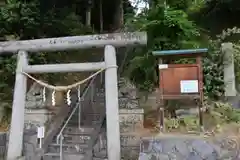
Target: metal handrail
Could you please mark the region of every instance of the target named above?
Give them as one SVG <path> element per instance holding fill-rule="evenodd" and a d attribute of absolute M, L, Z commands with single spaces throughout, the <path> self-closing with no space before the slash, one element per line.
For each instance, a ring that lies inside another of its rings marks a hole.
<path fill-rule="evenodd" d="M 78 102 L 75 106 L 67 120 L 65 122 L 58 135 L 57 136 L 57 144 L 59 144 L 59 139 L 62 134 L 68 123 L 72 117 L 73 115 L 79 107 L 81 102 Z M 96 76 L 94 77 L 93 78 L 90 82 L 89 84 L 84 91 L 84 92 L 81 97 L 81 98 L 85 96 L 87 93 L 91 85 L 92 85 L 96 78 Z"/>

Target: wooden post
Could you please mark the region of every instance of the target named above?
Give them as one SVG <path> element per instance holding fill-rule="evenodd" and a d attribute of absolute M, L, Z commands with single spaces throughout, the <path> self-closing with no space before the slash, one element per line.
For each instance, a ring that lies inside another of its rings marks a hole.
<path fill-rule="evenodd" d="M 107 142 L 108 160 L 121 160 L 120 141 L 119 118 L 119 114 L 118 93 L 118 87 L 117 83 L 118 83 L 117 77 L 116 56 L 116 52 L 114 47 L 108 44 L 105 48 L 104 55 L 105 59 L 106 67 L 110 67 L 105 70 L 105 92 L 106 110 L 107 130 Z"/>
<path fill-rule="evenodd" d="M 159 92 L 158 96 L 159 112 L 159 126 L 160 132 L 163 132 L 164 130 L 164 105 L 163 94 L 162 89 L 163 89 L 160 82 L 161 78 L 160 79 L 161 75 L 159 74 L 161 74 L 159 70 L 158 69 L 159 75 Z M 160 58 L 158 58 L 158 63 L 159 65 L 163 63 L 163 60 Z"/>
<path fill-rule="evenodd" d="M 199 95 L 200 93 L 199 103 L 197 103 L 199 108 L 199 119 L 200 131 L 204 131 L 203 120 L 203 102 L 204 98 L 203 91 L 203 79 L 202 64 L 201 58 L 199 55 L 196 59 L 197 65 L 198 63 L 198 67 L 199 83 Z"/>
<path fill-rule="evenodd" d="M 23 141 L 24 121 L 25 104 L 27 85 L 27 77 L 23 74 L 21 72 L 23 67 L 27 65 L 27 53 L 24 51 L 18 51 L 18 56 L 15 83 L 14 93 L 13 100 L 12 115 L 10 132 L 8 148 L 7 156 L 7 160 L 14 160 L 21 156 L 22 156 Z"/>

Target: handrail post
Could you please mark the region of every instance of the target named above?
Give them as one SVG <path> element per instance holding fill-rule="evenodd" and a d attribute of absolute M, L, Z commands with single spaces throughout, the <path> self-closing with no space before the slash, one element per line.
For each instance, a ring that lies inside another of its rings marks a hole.
<path fill-rule="evenodd" d="M 108 160 L 120 160 L 121 158 L 120 145 L 120 137 L 119 122 L 119 118 L 118 91 L 118 87 L 116 59 L 116 51 L 114 47 L 110 45 L 106 45 L 104 53 L 106 68 L 107 66 L 105 73 L 105 92 L 106 110 L 107 130 L 107 142 Z"/>
<path fill-rule="evenodd" d="M 103 80 L 103 72 L 101 72 L 100 75 L 100 83 L 102 86 Z"/>
<path fill-rule="evenodd" d="M 63 144 L 63 137 L 61 133 L 60 146 L 60 160 L 63 160 L 63 148 L 62 150 Z"/>
<path fill-rule="evenodd" d="M 91 84 L 91 105 L 93 105 L 94 93 L 94 86 L 95 85 Z"/>
<path fill-rule="evenodd" d="M 80 98 L 78 110 L 79 110 L 78 115 L 78 128 L 81 129 L 81 98 Z"/>

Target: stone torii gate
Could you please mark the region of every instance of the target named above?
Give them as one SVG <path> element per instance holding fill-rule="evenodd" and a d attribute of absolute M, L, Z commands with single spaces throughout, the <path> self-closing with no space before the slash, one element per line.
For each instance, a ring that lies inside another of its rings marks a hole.
<path fill-rule="evenodd" d="M 7 160 L 16 160 L 17 158 L 22 156 L 24 121 L 24 112 L 26 95 L 27 85 L 27 76 L 22 72 L 29 73 L 44 73 L 67 72 L 72 72 L 93 71 L 105 68 L 105 90 L 106 106 L 107 132 L 108 160 L 121 160 L 120 149 L 120 136 L 119 129 L 118 100 L 117 75 L 116 60 L 116 52 L 115 47 L 120 47 L 132 45 L 145 45 L 147 42 L 147 38 L 146 33 L 140 32 L 135 32 L 133 33 L 120 33 L 96 35 L 80 36 L 41 39 L 20 41 L 14 41 L 0 42 L 0 54 L 18 54 L 16 74 L 13 101 L 10 133 L 7 156 Z M 27 57 L 28 52 L 59 51 L 77 49 L 98 48 L 105 47 L 104 54 L 104 62 L 86 63 L 53 64 L 35 65 L 29 65 Z"/>

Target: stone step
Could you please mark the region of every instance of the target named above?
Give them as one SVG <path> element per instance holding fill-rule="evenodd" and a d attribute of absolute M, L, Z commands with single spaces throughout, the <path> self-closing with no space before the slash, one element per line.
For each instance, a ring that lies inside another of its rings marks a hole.
<path fill-rule="evenodd" d="M 87 115 L 91 116 L 91 115 L 104 113 L 106 109 L 105 109 L 104 105 L 103 107 L 101 106 L 102 107 L 95 105 L 94 106 L 88 105 L 90 106 L 86 106 L 88 107 L 81 110 L 81 116 L 89 116 Z M 74 114 L 73 112 L 72 118 L 78 118 L 79 113 L 78 109 Z"/>
<path fill-rule="evenodd" d="M 86 135 L 70 134 L 65 134 L 64 133 L 63 138 L 64 136 L 63 143 L 67 143 L 80 144 L 87 144 L 88 142 L 91 138 L 91 136 L 87 134 Z M 52 142 L 57 142 L 57 136 L 54 137 Z"/>
<path fill-rule="evenodd" d="M 89 120 L 84 120 L 82 123 L 86 125 L 94 126 L 95 127 L 101 125 L 101 121 L 97 121 L 91 120 L 93 121 Z"/>
<path fill-rule="evenodd" d="M 107 150 L 105 149 L 103 150 L 102 150 L 98 152 L 95 151 L 94 153 L 94 157 L 97 158 L 103 159 L 107 158 Z"/>
<path fill-rule="evenodd" d="M 104 114 L 96 113 L 86 113 L 85 115 L 85 112 L 83 116 L 81 116 L 81 121 L 85 119 L 97 120 L 101 120 L 100 119 L 103 115 Z M 78 122 L 79 118 L 78 120 L 78 115 L 74 115 L 74 117 L 73 115 L 69 121 L 69 123 L 72 122 Z"/>
<path fill-rule="evenodd" d="M 88 146 L 87 144 L 71 144 L 67 143 L 69 144 L 62 144 L 62 149 L 63 153 L 72 154 L 85 154 Z M 60 153 L 60 144 L 53 143 L 49 145 L 48 150 L 51 153 Z"/>
<path fill-rule="evenodd" d="M 46 156 L 59 157 L 60 155 L 60 153 L 54 153 L 48 152 L 43 155 Z"/>
<path fill-rule="evenodd" d="M 66 160 L 84 160 L 84 155 L 82 154 L 77 154 L 79 155 L 73 154 L 64 153 L 63 155 L 63 159 Z M 60 153 L 54 153 L 48 152 L 50 153 L 46 153 L 44 157 L 44 160 L 60 160 Z M 95 157 L 93 157 L 93 160 L 108 160 L 107 158 Z"/>
<path fill-rule="evenodd" d="M 84 155 L 82 154 L 75 154 L 63 153 L 63 160 L 84 160 L 83 157 L 84 159 Z M 44 160 L 60 160 L 60 153 L 55 153 L 47 152 L 49 153 L 45 153 L 44 158 Z"/>
<path fill-rule="evenodd" d="M 88 118 L 88 119 L 81 120 L 80 122 L 81 126 L 86 125 L 90 126 L 97 124 L 99 124 L 101 122 L 102 118 L 96 119 L 92 119 Z M 78 120 L 70 120 L 68 124 L 66 125 L 69 127 L 76 127 L 76 129 L 79 125 L 79 124 Z M 94 127 L 96 126 L 92 126 Z"/>
<path fill-rule="evenodd" d="M 84 125 L 82 124 L 95 127 L 99 125 L 101 123 L 98 121 L 93 121 L 93 122 L 89 120 L 83 120 L 85 121 L 81 121 L 81 125 Z M 68 127 L 75 128 L 73 127 L 77 128 L 78 126 L 78 122 L 72 122 L 68 124 Z"/>
<path fill-rule="evenodd" d="M 91 127 L 82 127 L 81 125 L 81 128 L 78 128 L 78 126 L 76 127 L 72 127 L 68 126 L 68 128 L 67 126 L 63 132 L 63 135 L 67 134 L 74 135 L 88 135 L 92 134 L 92 133 L 95 129 Z"/>
<path fill-rule="evenodd" d="M 105 108 L 103 107 L 97 107 L 96 105 L 92 106 L 89 105 L 88 107 L 90 108 L 86 108 L 81 111 L 83 113 L 80 115 L 85 116 L 90 115 L 91 117 L 91 114 L 100 114 L 105 112 Z M 76 113 L 72 116 L 78 116 L 79 113 Z"/>
<path fill-rule="evenodd" d="M 108 158 L 101 158 L 93 157 L 93 160 L 108 160 Z"/>
<path fill-rule="evenodd" d="M 91 135 L 83 135 L 69 134 L 64 134 L 64 137 L 63 142 L 66 143 L 82 144 L 84 144 L 88 143 L 89 140 L 91 140 Z"/>

